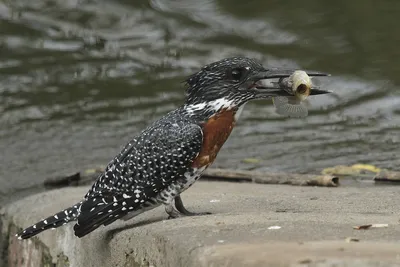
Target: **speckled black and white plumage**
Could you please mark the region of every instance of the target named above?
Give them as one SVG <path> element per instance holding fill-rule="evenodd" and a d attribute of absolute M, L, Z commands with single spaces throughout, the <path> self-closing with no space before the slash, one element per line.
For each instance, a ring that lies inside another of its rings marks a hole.
<path fill-rule="evenodd" d="M 131 212 L 136 212 L 172 202 L 175 196 L 179 194 L 190 183 L 189 179 L 195 175 L 196 170 L 190 167 L 190 163 L 195 159 L 201 148 L 202 140 L 202 133 L 201 128 L 194 119 L 189 116 L 183 107 L 170 113 L 143 131 L 139 136 L 128 143 L 122 150 L 109 164 L 85 196 L 83 202 L 78 204 L 70 213 L 68 221 L 77 219 L 77 223 L 74 228 L 75 234 L 79 237 L 83 236 L 100 226 L 109 224 Z M 48 224 L 38 223 L 33 227 L 28 228 L 19 237 L 27 238 L 43 230 L 59 226 L 60 224 L 52 225 L 54 217 L 52 216 L 47 219 Z M 63 213 L 57 215 L 58 220 L 62 225 L 62 219 L 68 216 Z"/>
<path fill-rule="evenodd" d="M 79 237 L 84 236 L 102 225 L 107 225 L 118 219 L 128 219 L 140 213 L 158 206 L 164 204 L 168 213 L 174 209 L 170 203 L 199 178 L 202 172 L 209 164 L 197 168 L 192 164 L 201 151 L 204 138 L 203 126 L 207 120 L 222 110 L 231 110 L 231 114 L 235 114 L 243 104 L 252 99 L 272 97 L 278 92 L 276 88 L 272 91 L 260 91 L 257 82 L 265 76 L 266 69 L 256 61 L 246 58 L 237 57 L 219 61 L 206 66 L 187 80 L 187 97 L 184 105 L 171 112 L 152 124 L 126 145 L 122 150 L 108 165 L 81 201 L 71 207 L 45 219 L 26 229 L 16 236 L 22 239 L 29 238 L 49 228 L 55 228 L 72 221 L 77 221 L 74 227 L 75 235 Z M 181 209 L 185 211 L 179 198 Z"/>
<path fill-rule="evenodd" d="M 202 131 L 198 124 L 187 116 L 184 109 L 178 109 L 160 120 L 142 132 L 140 136 L 132 140 L 122 151 L 107 167 L 105 172 L 95 183 L 85 197 L 86 201 L 82 205 L 78 222 L 74 228 L 77 236 L 82 236 L 91 231 L 102 224 L 106 225 L 132 212 L 164 204 L 169 204 L 184 189 L 188 182 L 187 173 L 196 172 L 189 165 L 195 159 L 201 148 L 202 142 Z"/>

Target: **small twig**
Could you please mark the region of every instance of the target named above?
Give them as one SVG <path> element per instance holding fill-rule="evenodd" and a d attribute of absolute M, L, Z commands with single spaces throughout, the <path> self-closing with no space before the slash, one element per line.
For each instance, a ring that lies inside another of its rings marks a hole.
<path fill-rule="evenodd" d="M 374 181 L 377 182 L 383 182 L 396 183 L 400 183 L 400 172 L 397 172 L 384 170 L 380 172 L 374 177 Z"/>
<path fill-rule="evenodd" d="M 335 187 L 339 186 L 339 178 L 335 176 L 327 175 L 312 175 L 302 174 L 280 173 L 258 172 L 254 171 L 223 169 L 211 168 L 206 170 L 201 179 L 212 180 L 228 181 L 243 182 L 247 182 L 263 184 L 283 184 L 305 186 L 318 186 Z"/>
<path fill-rule="evenodd" d="M 76 173 L 71 175 L 60 177 L 51 178 L 44 181 L 44 186 L 47 188 L 56 188 L 70 186 L 78 185 L 79 182 L 81 177 L 80 176 L 80 172 L 78 172 Z"/>
<path fill-rule="evenodd" d="M 255 171 L 237 170 L 228 169 L 210 168 L 202 175 L 201 180 L 233 182 L 244 182 L 262 184 L 282 184 L 302 186 L 314 186 L 335 187 L 339 186 L 339 177 L 328 175 L 311 175 L 301 174 L 279 173 L 259 172 Z M 56 188 L 70 186 L 89 185 L 101 174 L 102 170 L 93 170 L 89 173 L 85 172 L 77 173 L 68 176 L 52 178 L 45 181 L 44 184 L 46 188 Z"/>

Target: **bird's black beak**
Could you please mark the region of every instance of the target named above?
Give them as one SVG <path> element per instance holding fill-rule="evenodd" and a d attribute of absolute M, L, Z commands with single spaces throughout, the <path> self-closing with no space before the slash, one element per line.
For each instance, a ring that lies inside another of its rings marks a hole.
<path fill-rule="evenodd" d="M 289 77 L 291 75 L 297 70 L 293 69 L 280 69 L 277 68 L 273 69 L 269 69 L 265 71 L 260 73 L 254 77 L 255 83 L 255 89 L 262 94 L 265 94 L 269 96 L 292 96 L 293 94 L 291 88 L 284 88 L 278 85 L 267 86 L 261 81 L 268 79 L 277 79 Z M 312 87 L 310 91 L 310 95 L 319 95 L 324 94 L 331 93 L 331 91 L 321 89 L 316 87 Z M 330 74 L 321 72 L 313 71 L 305 71 L 309 77 L 319 77 L 330 76 Z"/>

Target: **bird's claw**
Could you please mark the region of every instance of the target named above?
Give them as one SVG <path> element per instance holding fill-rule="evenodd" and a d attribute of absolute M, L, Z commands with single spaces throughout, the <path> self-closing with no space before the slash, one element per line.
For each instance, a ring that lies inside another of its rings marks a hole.
<path fill-rule="evenodd" d="M 197 212 L 199 213 L 192 212 L 188 212 L 182 213 L 177 210 L 173 209 L 172 211 L 167 211 L 168 215 L 168 219 L 173 219 L 183 217 L 197 216 L 208 215 L 213 214 L 210 212 Z"/>
<path fill-rule="evenodd" d="M 176 210 L 180 213 L 180 217 L 185 216 L 195 216 L 208 215 L 212 213 L 208 212 L 191 212 L 186 209 L 183 204 L 182 200 L 180 196 L 176 196 L 174 200 Z"/>
<path fill-rule="evenodd" d="M 165 211 L 166 211 L 168 215 L 168 219 L 172 219 L 182 217 L 191 216 L 195 216 L 208 215 L 212 213 L 208 212 L 191 212 L 187 210 L 184 206 L 180 197 L 181 196 L 177 196 L 175 199 L 175 205 L 172 205 L 172 203 L 165 206 Z"/>

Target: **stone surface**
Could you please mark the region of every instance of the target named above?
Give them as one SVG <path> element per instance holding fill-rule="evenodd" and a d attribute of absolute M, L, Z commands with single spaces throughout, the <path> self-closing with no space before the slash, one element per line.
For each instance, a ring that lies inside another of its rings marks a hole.
<path fill-rule="evenodd" d="M 50 191 L 28 197 L 2 208 L 2 240 L 9 240 L 8 253 L 10 259 L 9 266 L 38 266 L 27 264 L 27 259 L 40 259 L 42 263 L 52 261 L 59 266 L 238 266 L 400 266 L 400 208 L 399 187 L 345 187 L 333 188 L 229 183 L 200 181 L 182 195 L 185 204 L 191 211 L 211 211 L 212 215 L 166 220 L 167 216 L 162 207 L 155 209 L 126 222 L 120 221 L 106 227 L 102 227 L 80 240 L 73 235 L 72 223 L 56 230 L 43 232 L 30 241 L 18 241 L 13 235 L 16 231 L 15 226 L 23 228 L 76 202 L 86 193 L 87 187 L 76 187 Z M 353 226 L 373 223 L 385 223 L 390 225 L 386 228 L 374 228 L 367 230 L 354 230 Z M 359 242 L 346 242 L 346 237 L 359 238 Z"/>

